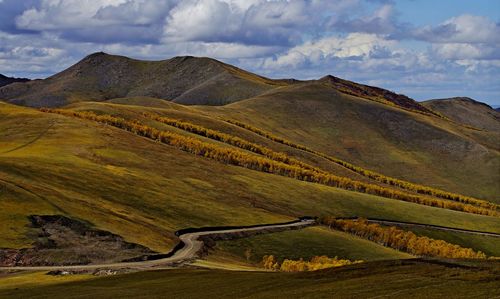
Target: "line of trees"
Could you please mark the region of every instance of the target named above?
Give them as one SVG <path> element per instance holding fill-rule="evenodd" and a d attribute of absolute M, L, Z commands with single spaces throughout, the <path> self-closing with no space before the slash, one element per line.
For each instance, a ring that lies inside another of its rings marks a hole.
<path fill-rule="evenodd" d="M 238 149 L 224 147 L 201 141 L 195 138 L 185 136 L 175 133 L 161 130 L 142 124 L 137 121 L 130 121 L 122 118 L 109 115 L 98 115 L 92 112 L 84 112 L 60 109 L 49 109 L 45 108 L 40 111 L 86 119 L 113 126 L 156 141 L 176 147 L 184 151 L 225 163 L 244 167 L 250 169 L 276 174 L 301 180 L 341 188 L 352 191 L 356 191 L 425 205 L 484 215 L 496 215 L 495 211 L 462 203 L 409 194 L 396 190 L 352 180 L 345 177 L 339 177 L 325 172 L 321 173 L 294 165 L 290 165 Z"/>
<path fill-rule="evenodd" d="M 316 256 L 312 257 L 310 261 L 304 261 L 302 258 L 298 260 L 284 259 L 281 263 L 272 255 L 265 255 L 262 259 L 262 266 L 266 269 L 275 271 L 290 272 L 295 272 L 314 271 L 327 268 L 338 267 L 355 264 L 361 263 L 364 261 L 360 260 L 353 261 L 345 259 L 340 259 L 336 257 L 332 258 L 325 256 Z"/>
<path fill-rule="evenodd" d="M 267 157 L 273 160 L 285 163 L 285 164 L 294 165 L 307 169 L 318 171 L 315 167 L 303 162 L 288 156 L 286 153 L 276 152 L 264 146 L 250 142 L 242 138 L 238 137 L 218 131 L 206 128 L 205 127 L 188 122 L 175 119 L 147 113 L 143 113 L 144 116 L 159 122 L 208 138 L 235 146 Z"/>
<path fill-rule="evenodd" d="M 432 196 L 464 203 L 475 205 L 483 208 L 496 210 L 498 205 L 490 202 L 459 194 L 449 192 L 426 186 L 421 185 L 390 177 L 352 164 L 342 160 L 314 150 L 303 145 L 297 144 L 250 125 L 234 120 L 225 120 L 229 123 L 243 128 L 276 142 L 298 149 L 314 154 L 364 176 L 382 183 L 394 186 L 421 194 Z"/>
<path fill-rule="evenodd" d="M 476 258 L 483 259 L 488 257 L 480 251 L 475 251 L 469 248 L 464 248 L 458 245 L 449 243 L 442 240 L 438 240 L 422 236 L 418 236 L 412 232 L 402 230 L 393 226 L 389 227 L 380 226 L 379 224 L 370 223 L 365 219 L 359 218 L 356 220 L 348 220 L 336 219 L 333 217 L 325 217 L 320 219 L 320 223 L 328 226 L 333 229 L 339 230 L 345 232 L 367 239 L 376 243 L 415 255 L 420 256 L 452 258 Z"/>
<path fill-rule="evenodd" d="M 190 123 L 166 117 L 144 113 L 145 116 L 157 121 L 209 138 L 236 146 L 265 156 L 273 160 L 311 170 L 320 174 L 324 174 L 328 175 L 329 173 L 303 162 L 290 157 L 286 154 L 277 152 L 265 147 L 231 135 Z M 394 182 L 388 179 L 396 180 L 358 167 L 343 161 L 312 150 L 304 146 L 294 144 L 279 137 L 274 136 L 270 133 L 252 127 L 252 132 L 258 130 L 259 134 L 273 140 L 278 140 L 281 144 L 292 145 L 297 148 L 319 155 L 347 168 L 353 170 L 363 175 L 381 182 L 394 186 Z M 489 209 L 496 210 L 496 205 L 488 202 L 469 198 L 469 200 L 462 200 L 456 197 L 449 197 L 444 199 L 446 199 L 479 206 L 485 209 Z M 416 191 L 417 193 L 440 197 L 431 192 L 420 192 L 411 188 L 410 183 L 399 180 L 401 183 L 395 186 L 400 187 L 404 186 L 404 189 Z M 242 123 L 234 122 L 247 128 L 251 127 Z M 433 189 L 427 187 L 421 186 L 422 188 Z M 447 193 L 451 196 L 453 194 Z"/>

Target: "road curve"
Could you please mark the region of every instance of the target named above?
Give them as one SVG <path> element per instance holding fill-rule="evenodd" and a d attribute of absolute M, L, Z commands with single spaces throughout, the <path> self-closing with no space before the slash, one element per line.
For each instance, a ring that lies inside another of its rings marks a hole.
<path fill-rule="evenodd" d="M 284 229 L 293 228 L 298 229 L 313 225 L 315 224 L 315 220 L 308 219 L 290 223 L 284 223 L 264 225 L 255 227 L 247 227 L 228 229 L 216 229 L 208 231 L 186 233 L 179 236 L 179 238 L 185 245 L 175 252 L 172 256 L 154 260 L 131 262 L 124 262 L 105 264 L 54 266 L 24 266 L 0 267 L 0 270 L 20 270 L 43 271 L 66 270 L 80 271 L 81 270 L 116 269 L 142 269 L 153 268 L 158 269 L 163 268 L 167 268 L 173 264 L 179 263 L 196 258 L 198 254 L 202 249 L 205 244 L 199 238 L 203 236 L 208 236 L 216 234 L 232 234 L 244 232 L 252 232 L 276 229 Z"/>

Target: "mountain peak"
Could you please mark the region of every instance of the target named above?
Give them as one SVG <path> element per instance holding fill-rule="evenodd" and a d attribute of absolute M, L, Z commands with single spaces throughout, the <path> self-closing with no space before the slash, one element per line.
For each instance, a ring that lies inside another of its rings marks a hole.
<path fill-rule="evenodd" d="M 217 105 L 222 105 L 256 96 L 276 87 L 288 83 L 277 80 L 273 80 L 256 75 L 207 57 L 180 56 L 158 61 L 137 60 L 123 56 L 113 55 L 102 52 L 98 52 L 89 55 L 67 69 L 46 79 L 35 82 L 33 86 L 19 86 L 15 88 L 0 89 L 0 96 L 5 99 L 28 106 L 61 106 L 70 102 L 87 101 L 103 101 L 107 99 L 141 96 L 157 98 L 184 104 Z"/>
<path fill-rule="evenodd" d="M 407 96 L 400 94 L 381 88 L 357 83 L 330 75 L 326 75 L 317 81 L 328 84 L 343 93 L 366 99 L 397 106 L 401 108 L 438 115 L 431 110 L 421 105 L 417 102 Z"/>

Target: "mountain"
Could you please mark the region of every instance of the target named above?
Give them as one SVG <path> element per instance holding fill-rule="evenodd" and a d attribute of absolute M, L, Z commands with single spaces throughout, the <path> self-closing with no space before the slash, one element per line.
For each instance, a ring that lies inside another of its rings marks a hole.
<path fill-rule="evenodd" d="M 197 104 L 218 105 L 225 104 L 258 95 L 276 87 L 287 85 L 293 82 L 289 80 L 272 80 L 258 76 L 210 58 L 197 58 L 189 56 L 179 57 L 161 61 L 142 61 L 100 52 L 89 55 L 76 64 L 61 72 L 46 79 L 20 84 L 15 84 L 0 89 L 0 98 L 13 103 L 34 107 L 49 106 L 61 106 L 72 102 L 85 101 L 99 101 L 115 98 L 137 96 L 146 96 L 159 98 L 183 104 Z"/>
<path fill-rule="evenodd" d="M 440 113 L 458 123 L 471 126 L 479 129 L 500 132 L 500 113 L 488 105 L 477 101 L 467 97 L 453 97 L 455 98 L 437 99 L 429 100 L 421 103 L 422 105 Z"/>
<path fill-rule="evenodd" d="M 0 89 L 0 98 L 15 104 L 37 107 L 50 107 L 63 106 L 69 103 L 84 101 L 101 101 L 115 98 L 132 97 L 149 97 L 158 98 L 182 104 L 197 105 L 222 105 L 261 95 L 271 90 L 300 83 L 300 81 L 292 79 L 280 80 L 272 80 L 240 69 L 213 59 L 187 56 L 160 61 L 143 61 L 99 52 L 88 56 L 69 68 L 49 78 L 21 84 L 16 84 Z M 434 112 L 408 97 L 381 88 L 364 85 L 331 76 L 326 76 L 318 81 L 332 87 L 341 92 L 409 110 L 433 114 Z"/>
<path fill-rule="evenodd" d="M 21 78 L 7 77 L 1 74 L 0 75 L 0 87 L 13 83 L 18 82 L 26 82 L 31 80 L 26 78 Z"/>

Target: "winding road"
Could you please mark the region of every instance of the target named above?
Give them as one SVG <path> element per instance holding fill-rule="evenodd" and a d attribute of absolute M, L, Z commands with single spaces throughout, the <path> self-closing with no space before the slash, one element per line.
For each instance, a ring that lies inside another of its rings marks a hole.
<path fill-rule="evenodd" d="M 94 270 L 104 269 L 108 270 L 125 269 L 135 269 L 135 270 L 168 268 L 175 264 L 195 259 L 203 248 L 204 244 L 199 238 L 203 236 L 207 236 L 219 234 L 236 234 L 244 232 L 277 231 L 291 229 L 299 229 L 316 224 L 315 220 L 307 219 L 291 223 L 284 223 L 264 225 L 255 227 L 247 227 L 228 229 L 216 229 L 208 231 L 187 233 L 179 235 L 180 241 L 184 243 L 183 247 L 174 252 L 173 256 L 154 260 L 131 262 L 124 262 L 105 264 L 77 265 L 63 266 L 24 266 L 0 267 L 0 271 L 5 270 L 19 270 L 48 271 L 63 270 L 67 271 Z"/>
<path fill-rule="evenodd" d="M 136 270 L 171 268 L 173 265 L 196 259 L 203 248 L 205 243 L 199 237 L 214 235 L 228 235 L 249 232 L 273 232 L 291 229 L 299 229 L 316 224 L 316 221 L 312 219 L 303 219 L 292 222 L 263 225 L 247 227 L 229 228 L 224 229 L 220 228 L 209 229 L 202 231 L 182 233 L 179 236 L 180 241 L 183 246 L 171 252 L 168 257 L 160 258 L 152 260 L 123 262 L 104 264 L 78 265 L 58 266 L 24 266 L 0 267 L 0 271 L 5 270 L 21 270 L 44 271 L 52 271 L 56 270 L 67 271 L 106 270 L 131 269 Z M 429 228 L 439 230 L 494 237 L 500 237 L 500 234 L 488 232 L 484 232 L 446 227 L 438 226 L 434 225 L 378 219 L 367 219 L 368 222 L 386 225 Z"/>

